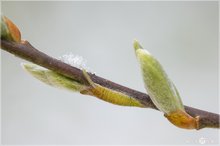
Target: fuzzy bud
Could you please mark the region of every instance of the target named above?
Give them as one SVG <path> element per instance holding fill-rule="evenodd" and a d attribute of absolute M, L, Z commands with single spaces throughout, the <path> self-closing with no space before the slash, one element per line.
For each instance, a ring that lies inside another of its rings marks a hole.
<path fill-rule="evenodd" d="M 147 50 L 144 50 L 142 46 L 135 40 L 134 43 L 135 52 L 140 64 L 140 69 L 141 67 L 142 74 L 144 81 L 145 87 L 152 101 L 155 105 L 160 111 L 164 112 L 165 117 L 172 123 L 178 127 L 188 129 L 197 129 L 198 125 L 198 117 L 196 118 L 192 117 L 186 113 L 178 92 L 175 86 L 169 78 L 160 64 Z"/>

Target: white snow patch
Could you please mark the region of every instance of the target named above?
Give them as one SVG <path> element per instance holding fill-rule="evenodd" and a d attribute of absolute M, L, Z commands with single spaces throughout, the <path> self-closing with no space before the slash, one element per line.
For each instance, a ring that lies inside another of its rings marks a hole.
<path fill-rule="evenodd" d="M 81 69 L 81 70 L 84 69 L 88 72 L 92 72 L 90 68 L 86 65 L 87 61 L 88 60 L 85 60 L 82 56 L 76 55 L 72 53 L 67 53 L 69 54 L 65 54 L 58 58 L 59 60 L 74 67 Z"/>

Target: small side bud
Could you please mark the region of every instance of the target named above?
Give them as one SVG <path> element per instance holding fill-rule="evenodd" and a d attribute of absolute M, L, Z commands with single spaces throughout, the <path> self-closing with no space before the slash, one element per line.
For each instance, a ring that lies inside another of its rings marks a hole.
<path fill-rule="evenodd" d="M 74 80 L 57 73 L 50 70 L 48 70 L 37 65 L 28 63 L 23 63 L 22 65 L 24 69 L 28 72 L 33 76 L 39 80 L 51 86 L 59 88 L 67 89 L 72 91 L 79 92 L 83 90 L 85 90 L 86 86 Z"/>
<path fill-rule="evenodd" d="M 17 42 L 21 42 L 21 34 L 17 26 L 10 20 L 6 17 L 5 16 L 1 16 L 1 39 L 6 40 Z"/>
<path fill-rule="evenodd" d="M 90 85 L 90 87 L 85 90 L 80 92 L 81 94 L 90 95 L 94 96 L 100 99 L 105 101 L 116 105 L 127 106 L 144 107 L 140 102 L 133 98 L 121 92 L 116 91 L 112 89 L 107 88 L 93 82 L 89 75 L 86 71 L 87 70 L 83 69 L 83 74 L 85 78 Z"/>

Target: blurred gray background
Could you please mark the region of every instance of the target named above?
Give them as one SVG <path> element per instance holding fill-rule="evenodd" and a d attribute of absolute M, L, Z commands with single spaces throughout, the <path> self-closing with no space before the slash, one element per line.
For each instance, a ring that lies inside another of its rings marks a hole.
<path fill-rule="evenodd" d="M 137 90 L 145 92 L 144 86 L 132 45 L 133 39 L 138 39 L 144 47 L 154 55 L 162 64 L 170 77 L 176 85 L 182 97 L 183 104 L 212 112 L 218 113 L 218 2 L 2 2 L 2 13 L 12 20 L 21 30 L 23 39 L 27 39 L 34 46 L 40 50 L 54 57 L 58 57 L 69 52 L 83 56 L 88 62 L 88 66 L 100 76 Z M 102 101 L 90 96 L 85 96 L 64 90 L 53 88 L 40 82 L 25 72 L 21 67 L 20 63 L 25 61 L 15 57 L 7 52 L 1 51 L 2 101 L 2 144 L 198 144 L 205 140 L 205 144 L 218 144 L 218 130 L 214 129 L 192 130 L 186 130 L 177 128 L 171 124 L 164 118 L 162 113 L 155 110 L 116 106 Z"/>

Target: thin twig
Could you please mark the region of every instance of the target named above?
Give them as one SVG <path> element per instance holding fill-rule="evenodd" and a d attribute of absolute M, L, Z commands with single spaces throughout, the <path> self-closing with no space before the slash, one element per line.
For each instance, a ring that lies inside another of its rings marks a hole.
<path fill-rule="evenodd" d="M 56 72 L 68 77 L 72 78 L 77 81 L 82 83 L 87 84 L 87 82 L 84 77 L 82 71 L 79 69 L 69 65 L 49 56 L 44 53 L 39 51 L 32 46 L 31 45 L 31 44 L 26 41 L 22 41 L 21 43 L 17 43 L 3 40 L 1 40 L 1 48 L 6 51 L 19 57 L 31 62 L 39 65 Z M 117 91 L 122 92 L 134 98 L 142 103 L 146 108 L 150 108 L 158 110 L 149 97 L 149 95 L 126 87 L 105 79 L 95 75 L 96 74 L 90 74 L 91 77 L 94 82 L 110 89 L 116 90 Z M 194 117 L 199 116 L 199 122 L 198 129 L 207 128 L 220 128 L 219 118 L 219 114 L 217 114 L 197 109 L 188 106 L 184 106 L 187 113 Z"/>

